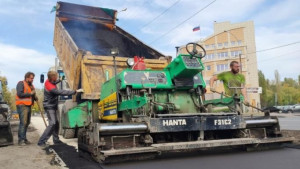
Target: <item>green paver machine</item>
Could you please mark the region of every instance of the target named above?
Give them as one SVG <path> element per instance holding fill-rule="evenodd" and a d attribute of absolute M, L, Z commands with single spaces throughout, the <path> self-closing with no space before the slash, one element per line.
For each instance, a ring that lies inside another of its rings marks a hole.
<path fill-rule="evenodd" d="M 204 66 L 201 60 L 206 54 L 205 49 L 197 43 L 189 43 L 186 47 L 189 54 L 180 54 L 162 70 L 152 70 L 146 68 L 142 58 L 137 57 L 127 59 L 128 67 L 119 73 L 117 73 L 115 65 L 115 76 L 102 84 L 100 100 L 97 105 L 90 101 L 85 102 L 88 120 L 85 122 L 85 126 L 78 135 L 78 145 L 79 153 L 84 156 L 87 154 L 91 155 L 96 161 L 105 163 L 132 160 L 152 158 L 165 152 L 174 151 L 197 150 L 220 147 L 239 146 L 251 148 L 280 143 L 291 142 L 293 138 L 282 137 L 280 130 L 278 119 L 267 114 L 256 117 L 246 117 L 237 107 L 241 106 L 242 98 L 238 96 L 227 97 L 214 100 L 205 100 L 204 94 L 206 85 L 201 74 L 204 69 Z M 234 105 L 234 111 L 227 113 L 222 112 L 216 113 L 211 113 L 208 107 L 211 105 L 221 105 L 225 106 Z M 111 51 L 114 59 L 118 53 L 117 48 Z M 116 66 L 115 58 L 114 62 Z"/>

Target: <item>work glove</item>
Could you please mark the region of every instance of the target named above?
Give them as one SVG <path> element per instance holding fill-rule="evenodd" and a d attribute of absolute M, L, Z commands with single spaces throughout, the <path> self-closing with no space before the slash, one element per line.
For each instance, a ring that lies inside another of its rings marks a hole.
<path fill-rule="evenodd" d="M 76 93 L 84 93 L 84 90 L 82 89 L 78 89 L 77 88 Z"/>
<path fill-rule="evenodd" d="M 210 90 L 212 92 L 216 92 L 216 89 L 213 87 L 211 87 Z"/>

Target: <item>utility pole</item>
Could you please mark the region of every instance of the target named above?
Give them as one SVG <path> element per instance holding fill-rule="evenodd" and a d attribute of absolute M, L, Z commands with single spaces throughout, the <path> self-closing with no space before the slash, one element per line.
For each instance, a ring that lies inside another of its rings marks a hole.
<path fill-rule="evenodd" d="M 240 68 L 242 74 L 242 67 L 243 67 L 241 58 L 241 54 L 239 54 L 240 67 Z"/>
<path fill-rule="evenodd" d="M 278 101 L 277 94 L 276 92 L 274 96 L 275 96 L 275 106 L 277 106 L 277 101 L 278 103 L 277 99 Z"/>

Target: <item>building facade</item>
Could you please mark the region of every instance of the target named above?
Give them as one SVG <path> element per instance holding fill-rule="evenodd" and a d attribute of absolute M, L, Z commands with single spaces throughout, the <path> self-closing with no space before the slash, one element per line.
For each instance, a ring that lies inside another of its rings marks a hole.
<path fill-rule="evenodd" d="M 254 25 L 253 21 L 246 21 L 248 22 L 234 23 L 226 22 L 218 23 L 214 22 L 214 34 L 208 37 L 203 40 L 196 42 L 203 46 L 206 50 L 206 56 L 203 60 L 205 67 L 205 71 L 203 71 L 203 75 L 206 82 L 208 91 L 206 95 L 207 99 L 213 99 L 218 98 L 221 96 L 215 93 L 211 93 L 209 89 L 209 80 L 212 76 L 220 73 L 226 71 L 230 71 L 230 62 L 235 60 L 242 63 L 240 73 L 244 74 L 246 81 L 246 88 L 259 88 L 257 64 L 255 38 Z M 260 97 L 258 93 L 247 93 L 248 99 L 250 103 L 254 106 L 260 107 Z M 216 90 L 221 92 L 224 91 L 222 82 L 218 81 L 215 85 Z M 179 53 L 187 53 L 185 46 L 179 49 Z"/>

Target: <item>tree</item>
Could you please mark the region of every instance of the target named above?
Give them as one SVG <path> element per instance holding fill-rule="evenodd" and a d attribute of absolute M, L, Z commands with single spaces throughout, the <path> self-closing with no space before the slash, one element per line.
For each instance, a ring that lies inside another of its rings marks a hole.
<path fill-rule="evenodd" d="M 260 69 L 258 72 L 259 82 L 259 86 L 262 87 L 262 94 L 260 95 L 261 105 L 262 107 L 266 107 L 268 104 L 267 91 L 267 87 L 268 83 L 262 71 Z"/>
<path fill-rule="evenodd" d="M 14 87 L 12 90 L 11 88 L 11 94 L 12 98 L 11 96 L 11 102 L 12 104 L 11 109 L 12 111 L 16 111 L 16 106 L 15 102 L 16 90 Z"/>
<path fill-rule="evenodd" d="M 276 86 L 279 86 L 280 84 L 280 76 L 278 70 L 275 70 L 274 75 L 275 73 L 275 82 Z"/>
<path fill-rule="evenodd" d="M 285 77 L 283 81 L 280 80 L 280 76 L 278 71 L 276 69 L 275 74 L 275 80 L 273 81 L 268 80 L 270 79 L 266 79 L 262 71 L 258 71 L 259 79 L 259 84 L 262 88 L 262 94 L 260 95 L 262 108 L 263 107 L 265 107 L 277 105 L 291 105 L 300 103 L 300 82 L 299 84 L 300 79 L 300 75 L 299 74 L 298 79 L 286 78 Z M 275 101 L 275 97 L 277 97 L 276 104 Z"/>
<path fill-rule="evenodd" d="M 11 94 L 9 90 L 8 89 L 7 85 L 4 83 L 2 83 L 2 91 L 4 102 L 5 100 L 8 104 L 11 110 L 12 110 L 13 106 L 11 100 L 12 95 Z M 4 82 L 6 81 L 7 83 L 7 78 L 3 76 L 0 76 L 0 80 L 3 82 Z"/>
<path fill-rule="evenodd" d="M 278 93 L 280 92 L 280 76 L 278 70 L 275 70 L 274 75 L 275 73 L 275 80 L 276 90 L 276 94 L 273 96 L 275 96 L 274 99 L 276 98 L 275 103 L 276 106 L 278 103 L 279 97 Z"/>

